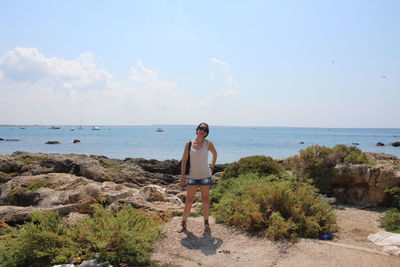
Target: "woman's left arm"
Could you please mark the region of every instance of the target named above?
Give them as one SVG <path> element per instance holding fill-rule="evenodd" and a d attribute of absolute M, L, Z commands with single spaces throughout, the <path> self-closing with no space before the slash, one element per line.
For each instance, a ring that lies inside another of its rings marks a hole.
<path fill-rule="evenodd" d="M 209 150 L 212 154 L 212 160 L 210 166 L 212 173 L 217 159 L 217 152 L 212 142 L 210 140 L 209 143 L 208 148 Z"/>

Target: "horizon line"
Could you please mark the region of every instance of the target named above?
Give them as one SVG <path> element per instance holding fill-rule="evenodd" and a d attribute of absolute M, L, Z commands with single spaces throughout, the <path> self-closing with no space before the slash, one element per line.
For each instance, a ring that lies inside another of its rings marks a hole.
<path fill-rule="evenodd" d="M 47 127 L 51 126 L 70 127 L 96 127 L 94 126 L 101 127 L 152 127 L 165 126 L 169 127 L 186 126 L 196 126 L 196 124 L 140 124 L 136 125 L 132 124 L 118 125 L 96 124 L 80 124 L 82 125 L 76 124 L 0 124 L 0 127 Z M 400 129 L 400 127 L 343 127 L 309 126 L 275 126 L 253 125 L 214 125 L 210 124 L 210 126 L 215 127 L 239 127 L 262 128 L 310 128 L 333 129 Z"/>

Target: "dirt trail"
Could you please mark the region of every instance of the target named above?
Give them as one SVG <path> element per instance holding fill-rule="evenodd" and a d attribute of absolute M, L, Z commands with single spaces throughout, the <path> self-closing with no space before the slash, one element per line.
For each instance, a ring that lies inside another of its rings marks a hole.
<path fill-rule="evenodd" d="M 162 263 L 167 263 L 179 266 L 227 266 L 231 267 L 242 266 L 365 266 L 391 266 L 396 267 L 400 266 L 400 257 L 386 255 L 382 252 L 382 248 L 366 240 L 368 235 L 382 230 L 379 226 L 378 220 L 383 212 L 370 210 L 363 210 L 350 207 L 336 210 L 338 216 L 339 232 L 333 241 L 325 241 L 306 239 L 301 239 L 296 243 L 276 242 L 263 238 L 254 237 L 220 224 L 215 224 L 211 217 L 211 232 L 203 232 L 203 217 L 189 218 L 187 233 L 177 233 L 176 230 L 180 223 L 181 217 L 175 217 L 165 225 L 166 238 L 156 243 L 156 250 L 152 258 Z"/>

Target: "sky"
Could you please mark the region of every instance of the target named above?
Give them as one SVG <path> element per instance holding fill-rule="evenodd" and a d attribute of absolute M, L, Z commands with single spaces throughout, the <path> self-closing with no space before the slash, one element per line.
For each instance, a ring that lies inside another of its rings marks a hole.
<path fill-rule="evenodd" d="M 211 125 L 376 128 L 400 128 L 400 1 L 345 0 L 207 1 L 140 1 L 16 0 L 0 0 L 0 124 L 99 125 L 197 124 L 204 121 Z"/>

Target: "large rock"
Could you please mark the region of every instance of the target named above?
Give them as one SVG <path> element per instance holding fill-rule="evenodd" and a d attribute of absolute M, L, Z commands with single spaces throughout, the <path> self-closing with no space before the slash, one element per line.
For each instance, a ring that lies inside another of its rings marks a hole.
<path fill-rule="evenodd" d="M 93 204 L 98 203 L 106 203 L 110 204 L 120 199 L 139 196 L 139 190 L 127 187 L 123 185 L 110 182 L 95 182 L 86 178 L 68 174 L 51 173 L 47 174 L 31 176 L 20 176 L 4 184 L 0 185 L 0 220 L 10 224 L 21 223 L 30 219 L 30 214 L 34 211 L 56 211 L 61 215 L 67 215 L 72 212 L 81 213 L 93 213 Z"/>
<path fill-rule="evenodd" d="M 31 219 L 32 212 L 40 211 L 49 212 L 56 212 L 62 216 L 67 215 L 74 212 L 79 213 L 93 213 L 93 205 L 97 202 L 93 199 L 89 199 L 83 200 L 73 204 L 61 205 L 54 206 L 50 207 L 37 207 L 29 206 L 31 207 L 8 206 L 0 206 L 0 221 L 6 222 L 8 224 L 18 224 L 23 223 Z"/>
<path fill-rule="evenodd" d="M 0 155 L 0 172 L 9 173 L 16 172 L 18 172 L 22 169 L 20 168 L 24 165 L 22 163 L 18 162 L 13 158 L 9 156 L 4 155 Z"/>
<path fill-rule="evenodd" d="M 400 142 L 398 141 L 396 142 L 391 143 L 388 145 L 391 145 L 395 147 L 399 147 L 400 146 Z"/>
<path fill-rule="evenodd" d="M 104 156 L 92 156 L 72 154 L 54 154 L 34 153 L 22 152 L 18 151 L 13 153 L 5 162 L 7 165 L 7 173 L 14 169 L 18 173 L 24 175 L 32 175 L 45 174 L 54 172 L 61 173 L 69 173 L 88 178 L 95 181 L 112 181 L 118 183 L 124 183 L 133 184 L 139 187 L 151 184 L 157 184 L 165 186 L 177 183 L 179 178 L 171 174 L 159 172 L 150 172 L 145 170 L 134 162 L 134 160 L 123 160 L 110 159 Z"/>
<path fill-rule="evenodd" d="M 73 204 L 85 199 L 92 198 L 99 202 L 104 202 L 111 203 L 118 199 L 136 195 L 140 190 L 131 188 L 118 184 L 110 182 L 99 183 L 85 178 L 69 174 L 64 174 L 53 173 L 33 176 L 20 176 L 4 184 L 0 185 L 0 205 L 31 206 L 49 207 L 59 205 Z"/>
<path fill-rule="evenodd" d="M 13 153 L 12 157 L 20 163 L 25 164 L 20 173 L 27 175 L 34 175 L 54 172 L 61 173 L 69 173 L 85 177 L 97 181 L 104 181 L 111 180 L 107 171 L 97 160 L 85 155 L 80 155 L 68 154 L 70 155 L 56 154 L 32 153 L 18 151 Z"/>
<path fill-rule="evenodd" d="M 183 206 L 175 203 L 167 202 L 150 202 L 141 197 L 131 197 L 127 198 L 118 200 L 109 205 L 108 209 L 114 211 L 114 212 L 120 210 L 123 206 L 128 204 L 132 206 L 137 209 L 140 209 L 144 211 L 156 214 L 160 218 L 161 218 L 165 221 L 169 219 L 173 216 L 182 214 L 183 210 Z"/>
<path fill-rule="evenodd" d="M 365 206 L 374 206 L 387 204 L 390 199 L 390 195 L 384 191 L 393 187 L 400 186 L 400 167 L 392 164 L 378 164 L 374 166 L 370 166 L 365 164 L 352 164 L 348 165 L 342 164 L 338 164 L 335 168 L 336 172 L 335 176 L 330 178 L 330 182 L 332 185 L 333 192 L 338 201 Z"/>
<path fill-rule="evenodd" d="M 44 144 L 60 144 L 60 142 L 58 141 L 48 141 Z"/>
<path fill-rule="evenodd" d="M 174 175 L 180 175 L 181 170 L 180 165 L 180 161 L 176 160 L 170 160 L 160 161 L 153 159 L 148 160 L 141 158 L 128 158 L 123 161 L 129 163 L 132 163 L 138 165 L 144 170 L 148 172 L 154 173 L 158 173 Z M 214 169 L 214 172 L 219 172 L 223 171 L 228 164 L 217 164 Z"/>
<path fill-rule="evenodd" d="M 167 199 L 167 197 L 165 189 L 157 185 L 149 185 L 142 187 L 140 190 L 140 194 L 145 200 L 150 201 L 166 201 Z"/>
<path fill-rule="evenodd" d="M 154 173 L 162 173 L 167 174 L 176 175 L 180 174 L 180 162 L 177 160 L 171 160 L 159 161 L 154 159 L 148 160 L 141 158 L 131 159 L 133 158 L 128 158 L 124 160 L 126 161 L 125 162 L 133 163 L 140 166 L 142 168 L 146 171 Z"/>

